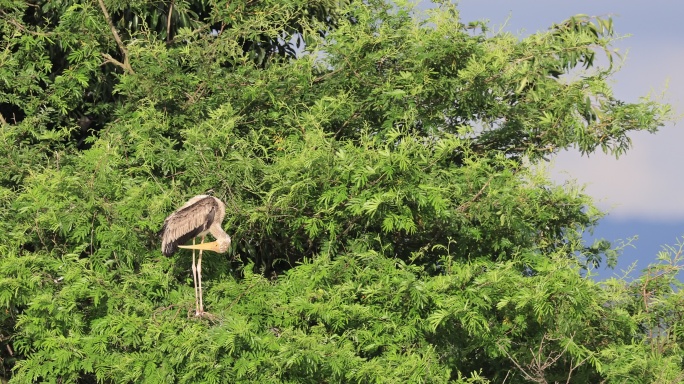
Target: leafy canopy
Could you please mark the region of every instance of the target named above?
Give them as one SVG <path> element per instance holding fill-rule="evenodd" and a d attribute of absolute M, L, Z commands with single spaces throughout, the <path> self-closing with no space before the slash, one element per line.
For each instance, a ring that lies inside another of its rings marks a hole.
<path fill-rule="evenodd" d="M 463 23 L 456 7 L 445 3 L 422 14 L 403 2 L 284 2 L 280 1 L 96 2 L 0 0 L 0 167 L 0 305 L 2 377 L 17 382 L 481 382 L 675 382 L 681 379 L 681 294 L 675 277 L 681 266 L 681 248 L 663 252 L 661 262 L 634 280 L 614 279 L 598 284 L 590 278 L 592 269 L 616 259 L 608 243 L 583 244 L 581 233 L 592 229 L 601 215 L 579 187 L 555 185 L 534 167 L 558 151 L 574 147 L 587 154 L 600 150 L 619 156 L 629 148 L 630 131 L 654 131 L 670 118 L 669 106 L 647 99 L 630 104 L 614 98 L 610 85 L 614 62 L 612 20 L 579 15 L 525 38 L 489 32 L 485 23 Z M 212 319 L 194 319 L 188 254 L 163 258 L 156 233 L 165 217 L 188 198 L 209 190 L 227 203 L 226 227 L 235 244 L 229 255 L 204 256 L 205 301 Z"/>

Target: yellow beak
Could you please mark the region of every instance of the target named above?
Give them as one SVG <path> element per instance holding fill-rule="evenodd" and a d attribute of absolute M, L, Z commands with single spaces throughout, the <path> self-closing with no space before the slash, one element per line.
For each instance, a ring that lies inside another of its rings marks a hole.
<path fill-rule="evenodd" d="M 200 244 L 190 245 L 179 246 L 179 248 L 187 249 L 206 250 L 217 252 L 219 251 L 219 245 L 217 241 L 205 243 Z"/>

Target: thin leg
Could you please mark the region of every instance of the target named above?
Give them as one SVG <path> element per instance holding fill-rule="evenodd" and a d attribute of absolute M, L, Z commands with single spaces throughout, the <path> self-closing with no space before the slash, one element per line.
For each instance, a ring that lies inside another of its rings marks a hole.
<path fill-rule="evenodd" d="M 200 316 L 200 311 L 198 297 L 199 292 L 198 290 L 197 273 L 197 269 L 195 255 L 195 251 L 193 248 L 192 253 L 193 253 L 192 266 L 193 279 L 195 291 L 196 316 Z M 193 245 L 195 245 L 195 240 L 193 237 Z"/>
<path fill-rule="evenodd" d="M 202 283 L 201 272 L 201 266 L 202 256 L 203 250 L 199 250 L 199 255 L 197 267 L 198 282 L 199 294 L 199 302 L 200 314 L 204 314 L 203 301 Z M 202 243 L 204 243 L 205 239 L 205 235 L 202 238 Z"/>

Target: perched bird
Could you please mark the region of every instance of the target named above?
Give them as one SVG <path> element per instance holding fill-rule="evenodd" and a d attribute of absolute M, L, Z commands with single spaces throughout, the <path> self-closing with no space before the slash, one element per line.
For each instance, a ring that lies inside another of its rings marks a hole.
<path fill-rule="evenodd" d="M 201 263 L 203 250 L 209 250 L 219 253 L 226 253 L 231 244 L 231 237 L 220 227 L 225 216 L 225 204 L 218 198 L 207 195 L 199 195 L 192 198 L 181 207 L 165 219 L 160 233 L 162 240 L 161 248 L 164 256 L 172 256 L 180 248 L 193 249 L 193 254 L 192 268 L 196 300 L 196 316 L 204 315 L 202 295 Z M 205 237 L 209 233 L 215 238 L 215 242 L 204 243 Z M 193 245 L 183 246 L 189 239 L 193 239 Z M 196 264 L 195 261 L 195 250 L 199 250 L 199 256 Z M 195 239 L 201 236 L 201 244 L 195 244 Z"/>

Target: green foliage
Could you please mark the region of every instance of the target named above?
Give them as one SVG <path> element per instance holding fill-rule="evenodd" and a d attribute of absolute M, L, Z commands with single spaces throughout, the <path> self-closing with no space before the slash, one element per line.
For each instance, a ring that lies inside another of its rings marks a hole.
<path fill-rule="evenodd" d="M 615 263 L 615 252 L 606 241 L 587 246 L 580 237 L 602 217 L 588 196 L 575 186 L 556 186 L 536 167 L 550 154 L 572 147 L 589 154 L 599 149 L 618 156 L 628 150 L 630 131 L 654 131 L 670 118 L 669 107 L 647 99 L 631 104 L 615 99 L 611 92 L 613 22 L 580 15 L 526 38 L 488 33 L 483 23 L 463 24 L 456 8 L 445 3 L 423 15 L 401 2 L 93 2 L 0 0 L 0 168 L 0 379 L 15 382 L 456 382 L 681 382 L 682 299 L 677 276 L 682 264 L 681 249 L 667 249 L 660 262 L 629 283 L 627 278 L 595 283 L 590 273 L 603 262 Z M 229 255 L 204 255 L 204 299 L 211 316 L 202 320 L 192 315 L 194 293 L 187 253 L 163 258 L 156 233 L 165 217 L 189 197 L 210 190 L 227 203 L 225 226 L 234 239 Z M 596 55 L 606 55 L 611 66 L 597 66 Z"/>

